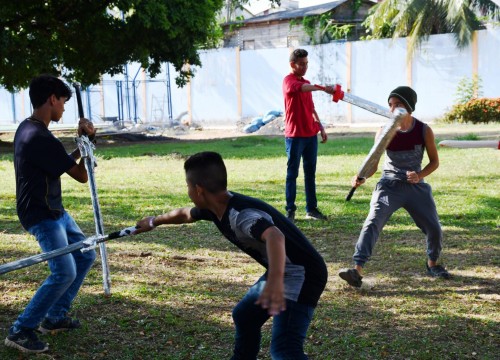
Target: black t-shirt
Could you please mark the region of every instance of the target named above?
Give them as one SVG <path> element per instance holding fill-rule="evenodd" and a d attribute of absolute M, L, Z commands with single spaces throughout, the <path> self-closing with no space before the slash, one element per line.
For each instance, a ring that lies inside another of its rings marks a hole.
<path fill-rule="evenodd" d="M 62 202 L 60 176 L 76 164 L 75 160 L 67 154 L 63 145 L 48 129 L 44 123 L 28 118 L 19 125 L 14 138 L 14 160 L 16 184 L 17 213 L 23 227 L 27 230 L 32 226 L 46 219 L 57 219 L 62 215 L 64 210 Z"/>
<path fill-rule="evenodd" d="M 225 213 L 220 221 L 215 214 L 205 209 L 193 208 L 190 215 L 196 220 L 208 220 L 213 222 L 227 239 L 253 258 L 267 269 L 268 265 L 266 246 L 265 242 L 261 240 L 262 233 L 271 226 L 276 226 L 285 236 L 286 263 L 285 268 L 285 298 L 315 307 L 326 285 L 327 279 L 327 269 L 324 260 L 301 231 L 281 213 L 271 206 L 260 200 L 232 192 L 232 196 Z"/>

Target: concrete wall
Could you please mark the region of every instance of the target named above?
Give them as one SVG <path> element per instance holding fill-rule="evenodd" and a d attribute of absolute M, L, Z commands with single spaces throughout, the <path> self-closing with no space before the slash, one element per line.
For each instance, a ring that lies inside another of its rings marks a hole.
<path fill-rule="evenodd" d="M 379 104 L 386 106 L 388 92 L 400 85 L 410 85 L 419 93 L 415 116 L 429 122 L 442 115 L 453 105 L 458 82 L 465 77 L 471 78 L 476 73 L 482 80 L 483 97 L 500 97 L 500 65 L 500 28 L 477 31 L 471 46 L 460 51 L 456 48 L 451 35 L 435 35 L 425 42 L 410 63 L 406 62 L 407 50 L 407 39 L 345 42 L 303 47 L 309 51 L 309 70 L 305 77 L 313 83 L 326 84 L 340 83 L 345 91 Z M 281 89 L 282 79 L 289 71 L 288 59 L 291 48 L 281 48 L 243 51 L 238 48 L 225 48 L 200 52 L 202 67 L 195 67 L 196 75 L 188 85 L 183 88 L 177 87 L 174 80 L 176 74 L 170 66 L 171 82 L 172 116 L 207 127 L 233 127 L 241 120 L 262 115 L 271 110 L 283 110 L 283 102 Z M 122 117 L 126 120 L 142 123 L 168 121 L 167 64 L 157 79 L 151 79 L 135 64 L 128 64 L 128 75 L 104 76 L 101 85 L 90 87 L 88 97 L 85 92 L 83 98 L 86 115 L 90 104 L 92 120 L 99 123 L 102 118 Z M 381 122 L 383 118 L 343 102 L 333 103 L 329 95 L 316 91 L 313 95 L 317 111 L 324 122 L 334 125 L 353 125 L 370 122 Z M 13 126 L 31 114 L 27 90 L 14 94 L 14 107 L 11 94 L 0 88 L 0 126 Z M 76 101 L 71 100 L 66 106 L 63 122 L 68 124 L 75 123 L 77 118 Z M 121 97 L 116 85 L 121 84 Z"/>

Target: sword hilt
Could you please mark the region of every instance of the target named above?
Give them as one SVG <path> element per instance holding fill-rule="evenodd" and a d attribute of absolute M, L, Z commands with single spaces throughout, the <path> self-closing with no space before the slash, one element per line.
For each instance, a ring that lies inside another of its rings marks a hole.
<path fill-rule="evenodd" d="M 344 91 L 341 89 L 341 85 L 340 84 L 336 84 L 332 87 L 334 87 L 334 93 L 332 97 L 332 101 L 337 102 L 344 99 L 344 95 L 345 95 Z M 319 85 L 315 84 L 314 86 L 324 91 L 326 90 L 326 87 Z"/>

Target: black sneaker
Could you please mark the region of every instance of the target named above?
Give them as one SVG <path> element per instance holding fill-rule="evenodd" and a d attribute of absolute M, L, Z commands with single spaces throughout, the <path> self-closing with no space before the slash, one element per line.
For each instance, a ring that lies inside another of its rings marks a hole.
<path fill-rule="evenodd" d="M 326 216 L 323 214 L 316 208 L 311 211 L 306 213 L 306 219 L 321 220 L 327 220 L 327 216 Z"/>
<path fill-rule="evenodd" d="M 39 331 L 44 334 L 51 333 L 55 333 L 68 330 L 77 329 L 81 327 L 80 321 L 67 316 L 62 319 L 54 323 L 53 323 L 47 319 L 43 320 L 38 330 Z"/>
<path fill-rule="evenodd" d="M 5 340 L 5 345 L 9 347 L 15 348 L 23 352 L 30 353 L 39 353 L 44 352 L 48 350 L 48 344 L 43 342 L 39 340 L 36 334 L 34 329 L 22 328 L 19 332 L 14 332 L 14 328 L 12 326 L 9 331 L 9 334 Z"/>
<path fill-rule="evenodd" d="M 287 210 L 286 216 L 291 222 L 295 222 L 295 211 L 293 210 Z"/>
<path fill-rule="evenodd" d="M 442 266 L 441 265 L 437 265 L 430 267 L 426 264 L 427 271 L 428 275 L 429 275 L 433 277 L 438 277 L 446 279 L 450 279 L 452 277 L 451 276 L 447 270 Z"/>
<path fill-rule="evenodd" d="M 345 271 L 341 271 L 338 275 L 350 285 L 358 288 L 362 286 L 362 278 L 363 278 L 356 269 L 349 269 Z"/>

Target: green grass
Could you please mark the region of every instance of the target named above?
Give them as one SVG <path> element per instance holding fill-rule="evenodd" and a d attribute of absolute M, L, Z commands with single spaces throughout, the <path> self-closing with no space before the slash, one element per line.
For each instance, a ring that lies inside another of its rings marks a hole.
<path fill-rule="evenodd" d="M 311 359 L 498 359 L 500 337 L 499 293 L 500 207 L 500 152 L 490 149 L 439 149 L 441 166 L 428 180 L 433 189 L 445 236 L 442 261 L 454 276 L 449 282 L 425 276 L 425 239 L 405 211 L 397 211 L 383 231 L 372 259 L 366 267 L 366 288 L 355 291 L 337 277 L 339 269 L 350 266 L 353 247 L 369 207 L 370 196 L 377 179 L 369 179 L 348 204 L 344 200 L 350 188 L 350 180 L 373 144 L 371 136 L 334 138 L 320 147 L 317 177 L 318 207 L 332 219 L 327 222 L 310 222 L 304 219 L 302 178 L 298 182 L 298 225 L 325 258 L 331 275 L 308 334 L 305 348 Z M 52 347 L 48 355 L 26 356 L 0 345 L 0 359 L 29 358 L 73 359 L 225 359 L 230 357 L 233 339 L 231 309 L 264 270 L 223 238 L 211 223 L 201 222 L 188 225 L 160 227 L 153 232 L 107 242 L 112 278 L 112 297 L 103 296 L 100 261 L 96 262 L 73 305 L 73 314 L 82 320 L 84 328 L 74 333 L 43 337 Z M 228 170 L 230 189 L 263 199 L 284 212 L 284 183 L 286 162 L 282 137 L 250 137 L 205 141 L 174 141 L 98 148 L 97 183 L 105 230 L 109 232 L 132 225 L 143 216 L 162 213 L 176 207 L 189 205 L 183 171 L 183 162 L 186 156 L 202 150 L 216 150 L 224 156 Z M 12 154 L 4 151 L 0 158 L 0 243 L 1 263 L 38 253 L 37 242 L 20 227 L 15 210 L 15 189 Z M 0 276 L 0 333 L 4 334 L 48 273 L 45 264 L 40 264 Z M 88 185 L 76 183 L 65 175 L 62 180 L 65 206 L 88 235 L 95 231 Z M 265 325 L 260 359 L 269 359 L 270 324 Z"/>
<path fill-rule="evenodd" d="M 458 136 L 454 139 L 459 140 L 478 140 L 480 139 L 478 135 L 471 133 L 470 133 L 463 136 Z"/>

